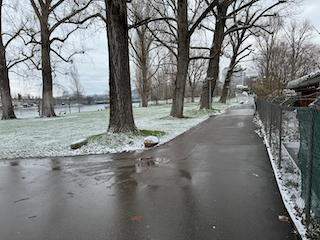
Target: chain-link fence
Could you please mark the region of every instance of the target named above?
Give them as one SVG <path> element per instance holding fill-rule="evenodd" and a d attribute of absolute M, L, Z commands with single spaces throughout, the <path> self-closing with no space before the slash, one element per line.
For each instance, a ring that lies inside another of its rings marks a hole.
<path fill-rule="evenodd" d="M 310 218 L 310 210 L 319 220 L 320 212 L 320 108 L 316 107 L 287 107 L 257 98 L 255 102 L 257 111 L 262 122 L 265 133 L 274 158 L 282 175 L 281 177 L 286 187 L 299 188 L 296 192 L 299 192 L 300 197 L 304 200 L 306 218 L 308 222 Z M 292 194 L 291 199 L 297 197 Z"/>

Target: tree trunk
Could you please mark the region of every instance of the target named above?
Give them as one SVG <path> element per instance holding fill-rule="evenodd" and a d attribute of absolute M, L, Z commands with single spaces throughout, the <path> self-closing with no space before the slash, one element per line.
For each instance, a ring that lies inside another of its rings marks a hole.
<path fill-rule="evenodd" d="M 226 104 L 227 97 L 228 95 L 228 91 L 230 83 L 232 72 L 233 71 L 229 70 L 226 77 L 222 90 L 221 96 L 219 102 L 225 104 Z"/>
<path fill-rule="evenodd" d="M 207 76 L 206 80 L 203 85 L 201 94 L 200 103 L 200 109 L 209 109 L 209 85 L 207 79 L 212 78 L 211 87 L 211 95 L 212 97 L 219 75 L 219 67 L 221 50 L 223 41 L 225 36 L 225 31 L 224 33 L 225 28 L 226 16 L 227 10 L 230 4 L 229 2 L 218 5 L 218 17 L 217 22 L 215 26 L 215 32 L 212 46 L 210 50 L 210 55 L 211 59 L 209 60 L 209 64 L 207 72 Z"/>
<path fill-rule="evenodd" d="M 108 38 L 109 60 L 109 65 L 110 77 L 109 81 L 110 91 L 110 117 L 108 131 L 115 133 L 126 133 L 138 131 L 134 123 L 132 108 L 132 101 L 130 79 L 129 62 L 128 39 L 127 16 L 127 11 L 126 0 L 106 0 L 107 16 L 107 32 Z"/>
<path fill-rule="evenodd" d="M 150 86 L 148 79 L 147 73 L 148 71 L 146 66 L 147 66 L 146 58 L 143 56 L 144 61 L 142 63 L 142 85 L 142 107 L 147 107 L 148 105 L 148 100 L 149 84 Z"/>
<path fill-rule="evenodd" d="M 81 108 L 80 103 L 80 98 L 79 95 L 77 100 L 78 102 L 78 111 L 80 114 L 80 106 Z"/>
<path fill-rule="evenodd" d="M 147 107 L 148 105 L 148 94 L 145 90 L 145 88 L 144 86 L 142 97 L 142 107 Z"/>
<path fill-rule="evenodd" d="M 188 29 L 187 10 L 187 0 L 178 0 L 178 49 L 177 70 L 177 74 L 176 79 L 174 83 L 175 84 L 173 96 L 173 102 L 170 115 L 174 117 L 183 118 L 183 111 L 185 92 L 187 76 L 188 67 L 189 63 L 189 45 L 190 41 Z"/>
<path fill-rule="evenodd" d="M 236 45 L 238 46 L 233 46 L 233 55 L 229 64 L 229 68 L 226 77 L 223 87 L 221 95 L 219 102 L 225 104 L 226 104 L 226 101 L 228 93 L 228 88 L 230 84 L 232 73 L 233 75 L 233 70 L 236 64 L 236 60 L 238 55 L 239 47 L 240 49 L 240 44 Z"/>
<path fill-rule="evenodd" d="M 191 93 L 191 102 L 194 103 L 195 101 L 194 97 L 195 93 L 195 90 L 196 86 L 192 86 Z"/>
<path fill-rule="evenodd" d="M 12 119 L 16 118 L 13 108 L 12 104 L 12 100 L 10 90 L 9 78 L 8 74 L 8 70 L 6 61 L 5 50 L 3 43 L 2 36 L 2 0 L 0 2 L 0 93 L 2 105 L 2 120 L 7 119 Z"/>
<path fill-rule="evenodd" d="M 50 37 L 48 26 L 48 14 L 47 9 L 43 9 L 42 17 L 43 19 L 41 22 L 41 37 L 42 59 L 42 78 L 43 82 L 42 103 L 42 116 L 45 117 L 49 117 L 56 116 L 55 111 L 54 113 L 53 96 L 53 85 L 51 65 L 50 54 L 50 41 L 49 37 Z"/>
<path fill-rule="evenodd" d="M 0 55 L 1 53 L 0 60 L 0 88 L 2 107 L 2 120 L 8 119 L 12 119 L 16 118 L 13 108 L 12 104 L 12 100 L 10 90 L 9 78 L 8 73 L 8 69 L 6 64 L 5 51 L 2 40 L 2 37 L 0 37 Z"/>

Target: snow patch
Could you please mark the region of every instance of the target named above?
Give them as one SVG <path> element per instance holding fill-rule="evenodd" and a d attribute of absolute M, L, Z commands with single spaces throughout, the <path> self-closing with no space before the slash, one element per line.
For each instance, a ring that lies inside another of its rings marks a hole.
<path fill-rule="evenodd" d="M 280 169 L 279 164 L 277 161 L 277 156 L 273 154 L 273 150 L 270 146 L 267 137 L 264 126 L 261 120 L 257 114 L 253 120 L 257 128 L 255 131 L 259 137 L 263 138 L 269 157 L 280 192 L 283 202 L 296 228 L 300 235 L 303 240 L 307 240 L 306 233 L 307 230 L 305 225 L 303 223 L 303 210 L 305 206 L 304 200 L 301 197 L 301 174 L 300 170 L 295 163 L 293 159 L 291 159 L 290 155 L 287 155 L 284 147 L 283 146 L 282 160 L 281 162 L 282 164 Z M 287 170 L 290 169 L 290 171 Z"/>

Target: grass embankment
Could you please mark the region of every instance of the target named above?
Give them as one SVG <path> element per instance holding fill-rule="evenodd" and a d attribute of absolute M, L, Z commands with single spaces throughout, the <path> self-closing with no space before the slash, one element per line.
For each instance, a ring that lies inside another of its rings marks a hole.
<path fill-rule="evenodd" d="M 127 151 L 143 148 L 143 139 L 147 136 L 152 135 L 156 136 L 160 139 L 160 143 L 166 142 L 208 118 L 209 114 L 209 110 L 197 110 L 197 104 L 185 104 L 184 112 L 185 118 L 180 119 L 174 118 L 169 116 L 171 105 L 167 105 L 151 106 L 147 108 L 133 108 L 135 123 L 140 132 L 131 134 L 111 134 L 107 133 L 109 110 L 101 111 L 75 113 L 63 115 L 59 117 L 49 118 L 32 118 L 0 121 L 0 159 L 31 158 L 61 156 L 68 156 Z M 88 139 L 88 144 L 77 150 L 71 150 L 70 145 L 74 142 L 83 138 Z M 214 113 L 227 109 L 228 105 L 213 103 Z"/>

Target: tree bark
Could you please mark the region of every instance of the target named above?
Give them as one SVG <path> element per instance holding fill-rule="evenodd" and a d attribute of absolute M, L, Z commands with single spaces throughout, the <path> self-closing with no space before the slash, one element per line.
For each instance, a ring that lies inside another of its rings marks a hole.
<path fill-rule="evenodd" d="M 190 39 L 188 30 L 187 9 L 187 0 L 178 0 L 178 48 L 177 71 L 176 81 L 175 79 L 174 86 L 173 101 L 170 115 L 174 117 L 183 118 L 183 112 L 184 100 L 186 84 L 187 75 L 189 62 L 189 49 Z"/>
<path fill-rule="evenodd" d="M 147 107 L 148 105 L 148 94 L 150 87 L 150 82 L 148 78 L 148 74 L 147 63 L 148 53 L 145 47 L 144 39 L 140 39 L 141 45 L 141 64 L 142 82 L 142 107 Z M 140 35 L 139 37 L 141 37 Z"/>
<path fill-rule="evenodd" d="M 50 44 L 48 24 L 48 18 L 46 18 L 46 20 L 42 22 L 41 27 L 41 38 L 42 60 L 42 73 L 43 85 L 42 98 L 43 96 L 42 103 L 42 116 L 45 117 L 49 117 L 56 116 L 55 111 L 54 113 L 53 96 L 53 84 L 51 67 L 50 50 Z M 48 16 L 43 16 L 44 18 Z"/>
<path fill-rule="evenodd" d="M 7 65 L 5 53 L 5 49 L 2 38 L 2 0 L 0 0 L 0 90 L 2 106 L 2 120 L 7 119 L 12 119 L 16 118 L 13 108 L 12 104 L 12 100 L 10 90 L 9 78 Z"/>
<path fill-rule="evenodd" d="M 41 58 L 42 67 L 41 65 L 43 87 L 42 88 L 42 109 L 41 116 L 45 117 L 49 117 L 56 116 L 53 105 L 53 95 L 52 82 L 53 84 L 52 75 L 51 64 L 50 53 L 51 49 L 50 48 L 50 25 L 48 21 L 50 12 L 50 7 L 51 1 L 47 1 L 40 4 L 40 10 L 38 8 L 33 0 L 30 0 L 32 6 L 38 18 L 40 24 L 41 30 L 41 54 L 42 60 Z"/>
<path fill-rule="evenodd" d="M 192 88 L 191 93 L 191 102 L 194 103 L 195 101 L 194 96 L 195 92 L 195 88 Z"/>
<path fill-rule="evenodd" d="M 210 50 L 210 55 L 211 59 L 209 60 L 209 64 L 207 72 L 207 76 L 206 80 L 203 84 L 200 101 L 200 109 L 209 109 L 209 85 L 207 79 L 212 77 L 211 88 L 211 95 L 212 97 L 219 75 L 219 67 L 221 51 L 223 41 L 225 37 L 225 27 L 227 10 L 231 2 L 224 2 L 226 3 L 219 4 L 217 8 L 218 10 L 218 16 L 216 21 L 215 30 L 212 46 Z"/>
<path fill-rule="evenodd" d="M 237 39 L 237 41 L 236 45 L 233 46 L 233 54 L 230 61 L 228 70 L 224 84 L 222 90 L 221 96 L 219 102 L 225 104 L 226 104 L 227 97 L 228 93 L 228 88 L 230 84 L 230 83 L 234 68 L 236 66 L 236 62 L 239 52 L 240 47 L 242 42 L 243 42 L 241 37 L 240 39 Z M 242 32 L 241 36 L 244 37 L 244 33 L 246 32 Z"/>
<path fill-rule="evenodd" d="M 129 63 L 128 38 L 127 17 L 127 11 L 126 0 L 105 0 L 107 11 L 107 30 L 109 54 L 109 67 L 110 77 L 109 81 L 110 91 L 110 115 L 108 131 L 114 133 L 126 133 L 133 132 L 138 130 L 134 123 L 132 108 L 132 102 L 130 78 Z"/>
<path fill-rule="evenodd" d="M 225 104 L 226 104 L 226 102 L 228 94 L 228 87 L 230 86 L 230 82 L 232 73 L 232 70 L 228 70 L 227 74 L 222 90 L 221 96 L 219 102 Z"/>

